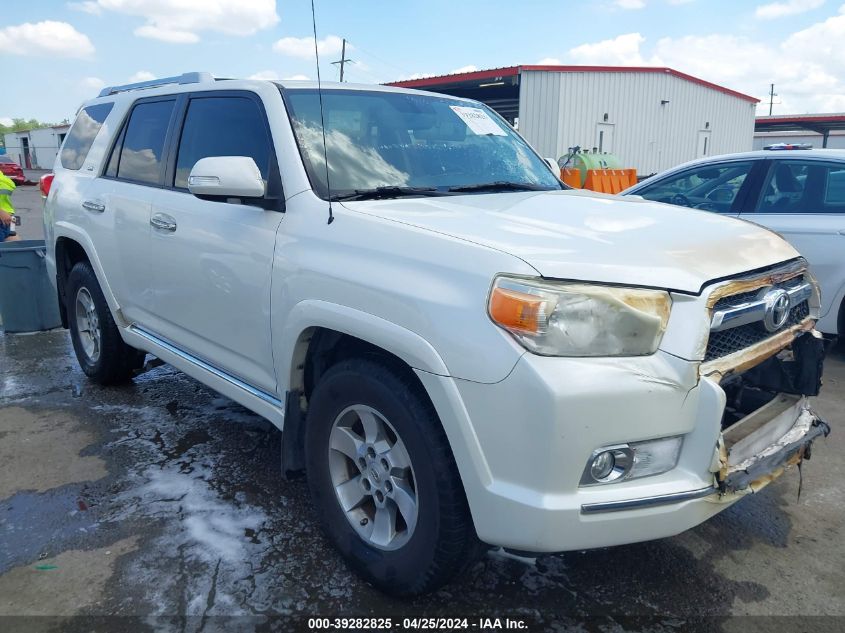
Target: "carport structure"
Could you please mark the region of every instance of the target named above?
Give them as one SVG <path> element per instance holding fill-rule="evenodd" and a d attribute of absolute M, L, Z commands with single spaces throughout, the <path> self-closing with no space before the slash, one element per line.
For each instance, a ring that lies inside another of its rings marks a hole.
<path fill-rule="evenodd" d="M 778 115 L 756 117 L 755 132 L 790 132 L 807 130 L 822 135 L 822 148 L 827 148 L 831 131 L 845 131 L 845 113 L 837 113 L 835 114 Z"/>

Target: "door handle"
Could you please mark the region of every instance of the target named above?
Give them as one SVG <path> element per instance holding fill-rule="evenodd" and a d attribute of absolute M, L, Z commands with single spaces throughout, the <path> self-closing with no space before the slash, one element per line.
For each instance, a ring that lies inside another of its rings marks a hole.
<path fill-rule="evenodd" d="M 150 219 L 150 223 L 154 228 L 170 232 L 175 232 L 177 228 L 176 222 L 162 214 L 156 214 Z"/>
<path fill-rule="evenodd" d="M 82 207 L 87 210 L 93 212 L 97 213 L 101 213 L 105 211 L 105 205 L 101 203 L 89 200 L 87 200 L 82 203 Z"/>

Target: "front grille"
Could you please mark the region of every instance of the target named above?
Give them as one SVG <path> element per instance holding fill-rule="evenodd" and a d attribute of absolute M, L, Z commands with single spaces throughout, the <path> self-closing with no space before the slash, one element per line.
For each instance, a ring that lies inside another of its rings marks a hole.
<path fill-rule="evenodd" d="M 766 331 L 760 323 L 751 323 L 734 328 L 711 333 L 705 355 L 705 361 L 714 360 L 746 348 L 762 341 L 776 334 Z M 791 309 L 789 317 L 782 329 L 786 329 L 803 321 L 810 314 L 808 301 L 805 300 Z M 742 303 L 737 299 L 743 295 L 734 295 L 725 299 L 730 299 L 730 304 Z M 751 294 L 751 298 L 756 295 L 757 291 L 752 293 L 741 293 L 746 295 Z M 715 304 L 717 308 L 725 298 Z"/>

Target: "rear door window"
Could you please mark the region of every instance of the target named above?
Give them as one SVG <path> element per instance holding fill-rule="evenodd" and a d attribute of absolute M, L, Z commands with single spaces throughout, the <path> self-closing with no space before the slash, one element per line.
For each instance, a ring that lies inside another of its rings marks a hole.
<path fill-rule="evenodd" d="M 828 213 L 845 213 L 845 165 L 825 163 L 814 161 L 781 160 L 773 161 L 756 210 L 758 213 L 775 214 Z"/>
<path fill-rule="evenodd" d="M 726 213 L 734 210 L 734 204 L 738 197 L 740 191 L 754 165 L 754 161 L 744 161 L 719 164 L 701 165 L 681 172 L 660 180 L 652 185 L 648 185 L 635 193 L 650 200 L 701 209 Z"/>
<path fill-rule="evenodd" d="M 60 153 L 60 162 L 64 168 L 74 170 L 80 169 L 84 163 L 90 149 L 106 118 L 113 108 L 113 103 L 103 103 L 85 107 L 79 113 L 70 131 L 66 137 Z"/>
<path fill-rule="evenodd" d="M 173 185 L 177 188 L 187 189 L 189 173 L 198 160 L 206 157 L 221 156 L 245 156 L 254 159 L 266 184 L 270 168 L 271 143 L 263 112 L 255 101 L 245 96 L 193 97 L 189 103 L 179 145 Z"/>
<path fill-rule="evenodd" d="M 138 103 L 133 109 L 123 135 L 123 141 L 121 147 L 115 147 L 114 152 L 119 151 L 119 159 L 116 168 L 117 178 L 143 184 L 161 184 L 163 177 L 163 156 L 168 129 L 176 100 L 169 100 L 145 102 Z"/>

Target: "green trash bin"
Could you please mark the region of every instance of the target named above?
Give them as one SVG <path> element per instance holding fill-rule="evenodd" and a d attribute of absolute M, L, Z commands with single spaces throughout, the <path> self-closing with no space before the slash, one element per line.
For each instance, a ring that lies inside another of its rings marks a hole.
<path fill-rule="evenodd" d="M 61 323 L 56 292 L 49 280 L 45 262 L 46 246 L 44 240 L 26 240 L 0 243 L 0 314 L 5 332 L 12 333 L 40 331 L 59 327 Z"/>

